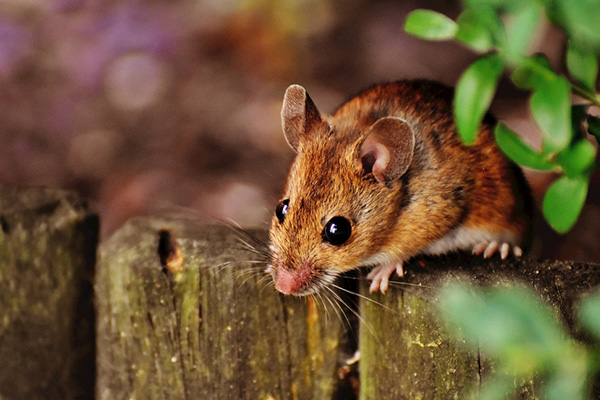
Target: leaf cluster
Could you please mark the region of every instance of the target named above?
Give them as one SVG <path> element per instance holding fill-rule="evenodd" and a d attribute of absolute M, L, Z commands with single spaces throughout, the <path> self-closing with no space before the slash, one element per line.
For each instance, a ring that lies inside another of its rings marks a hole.
<path fill-rule="evenodd" d="M 506 155 L 520 165 L 539 170 L 552 171 L 562 175 L 546 191 L 543 203 L 543 212 L 550 225 L 558 232 L 567 232 L 576 221 L 586 200 L 591 175 L 598 167 L 596 161 L 597 147 L 590 141 L 590 137 L 600 138 L 600 119 L 590 114 L 590 107 L 600 105 L 600 96 L 596 90 L 600 49 L 600 6 L 596 0 L 464 0 L 464 10 L 455 21 L 442 14 L 429 10 L 415 10 L 407 18 L 404 28 L 407 32 L 426 39 L 435 40 L 454 39 L 482 54 L 479 58 L 466 69 L 457 83 L 454 102 L 454 112 L 457 130 L 466 144 L 474 143 L 481 122 L 490 105 L 504 70 L 510 70 L 510 80 L 518 87 L 531 92 L 529 104 L 532 115 L 543 134 L 542 149 L 535 149 L 526 143 L 504 123 L 500 122 L 495 129 L 496 142 Z M 545 17 L 566 32 L 566 65 L 570 76 L 563 76 L 554 72 L 544 54 L 528 54 L 530 45 Z M 581 104 L 572 104 L 573 93 L 581 99 Z"/>
<path fill-rule="evenodd" d="M 519 384 L 538 377 L 541 381 L 539 395 L 547 400 L 581 400 L 589 398 L 590 384 L 598 371 L 600 356 L 597 346 L 590 345 L 586 346 L 572 339 L 561 325 L 553 309 L 542 301 L 530 290 L 523 287 L 496 287 L 488 289 L 474 289 L 462 283 L 451 283 L 442 289 L 439 296 L 438 311 L 448 325 L 449 330 L 474 351 L 481 351 L 494 362 L 495 372 L 484 384 L 478 394 L 479 399 L 490 400 L 511 398 Z M 582 300 L 578 308 L 578 315 L 582 326 L 600 341 L 600 291 Z"/>

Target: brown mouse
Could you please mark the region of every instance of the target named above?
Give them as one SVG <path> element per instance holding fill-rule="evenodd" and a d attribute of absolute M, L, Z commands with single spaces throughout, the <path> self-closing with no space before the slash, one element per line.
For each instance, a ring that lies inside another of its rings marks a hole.
<path fill-rule="evenodd" d="M 532 202 L 528 186 L 519 168 L 507 159 L 496 146 L 493 136 L 493 119 L 486 115 L 474 145 L 466 146 L 457 135 L 452 112 L 453 90 L 441 84 L 427 81 L 399 81 L 370 87 L 344 103 L 330 116 L 322 117 L 304 88 L 294 84 L 286 90 L 281 114 L 284 136 L 296 155 L 289 173 L 283 198 L 277 207 L 270 229 L 271 261 L 267 270 L 272 274 L 276 289 L 284 294 L 305 295 L 316 293 L 334 280 L 338 274 L 363 266 L 374 266 L 367 278 L 372 279 L 370 291 L 387 290 L 389 278 L 395 270 L 402 277 L 404 262 L 418 254 L 444 254 L 455 251 L 469 251 L 489 257 L 498 251 L 503 259 L 511 252 L 520 257 L 531 226 Z"/>

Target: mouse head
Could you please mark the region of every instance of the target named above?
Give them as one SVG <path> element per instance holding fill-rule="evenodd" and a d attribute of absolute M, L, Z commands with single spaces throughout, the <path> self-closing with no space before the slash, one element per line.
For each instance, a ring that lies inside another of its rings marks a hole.
<path fill-rule="evenodd" d="M 277 208 L 271 224 L 270 235 L 272 254 L 270 268 L 277 290 L 285 294 L 304 295 L 314 293 L 330 284 L 337 274 L 360 266 L 382 253 L 385 248 L 389 231 L 396 223 L 406 189 L 402 179 L 412 162 L 415 143 L 414 133 L 405 121 L 395 117 L 384 117 L 375 121 L 346 114 L 342 117 L 323 118 L 304 88 L 293 84 L 286 91 L 281 114 L 284 136 L 296 155 L 288 177 L 285 193 Z"/>

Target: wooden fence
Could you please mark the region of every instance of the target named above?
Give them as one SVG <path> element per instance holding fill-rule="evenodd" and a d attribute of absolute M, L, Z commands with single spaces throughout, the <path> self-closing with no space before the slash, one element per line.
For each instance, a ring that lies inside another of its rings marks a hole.
<path fill-rule="evenodd" d="M 599 266 L 567 263 L 538 263 L 530 260 L 481 262 L 480 258 L 427 260 L 427 266 L 411 265 L 407 276 L 386 294 L 368 294 L 368 283 L 357 274 L 342 280 L 342 286 L 359 295 L 337 291 L 346 305 L 338 308 L 323 297 L 314 299 L 286 297 L 276 293 L 254 254 L 243 249 L 236 230 L 223 226 L 163 218 L 134 218 L 99 246 L 95 261 L 98 226 L 96 215 L 75 195 L 58 191 L 0 188 L 0 373 L 0 399 L 75 398 L 122 399 L 460 399 L 488 375 L 491 365 L 446 336 L 434 311 L 436 288 L 451 278 L 486 285 L 522 282 L 534 287 L 543 299 L 553 304 L 567 325 L 575 330 L 571 319 L 573 302 L 600 282 Z M 534 381 L 522 388 L 519 399 L 536 399 Z M 360 348 L 360 362 L 347 364 Z M 94 268 L 94 308 L 91 302 L 91 285 Z M 265 231 L 252 231 L 254 235 L 265 238 Z"/>

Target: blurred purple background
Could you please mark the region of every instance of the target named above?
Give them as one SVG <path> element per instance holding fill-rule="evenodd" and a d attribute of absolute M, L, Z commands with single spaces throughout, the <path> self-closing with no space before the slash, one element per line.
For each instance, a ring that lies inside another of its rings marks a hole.
<path fill-rule="evenodd" d="M 155 1 L 65 0 L 3 0 L 0 9 L 0 181 L 17 185 L 40 185 L 77 190 L 96 204 L 101 214 L 104 237 L 134 215 L 165 212 L 180 213 L 193 218 L 211 217 L 231 219 L 243 225 L 267 226 L 280 195 L 292 154 L 281 134 L 279 112 L 284 91 L 290 83 L 300 83 L 308 89 L 321 111 L 326 113 L 354 93 L 370 84 L 404 78 L 429 78 L 453 85 L 463 69 L 477 56 L 453 42 L 432 43 L 416 39 L 402 32 L 405 15 L 414 8 L 431 8 L 456 18 L 461 8 L 458 1 L 280 0 L 183 0 Z M 574 233 L 562 238 L 545 232 L 541 255 L 552 257 L 600 261 L 597 244 L 600 214 L 598 196 L 594 194 Z M 526 95 L 505 82 L 492 109 L 531 142 L 539 144 L 539 136 L 527 112 Z M 540 33 L 534 50 L 546 52 L 559 70 L 565 42 L 559 32 L 549 26 Z M 549 178 L 529 174 L 538 198 Z"/>

